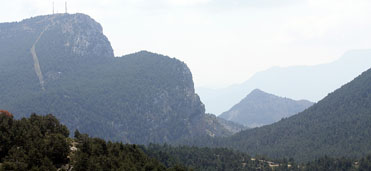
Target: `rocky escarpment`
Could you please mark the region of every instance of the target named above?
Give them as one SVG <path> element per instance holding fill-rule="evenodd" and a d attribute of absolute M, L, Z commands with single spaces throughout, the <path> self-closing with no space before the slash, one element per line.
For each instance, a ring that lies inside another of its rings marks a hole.
<path fill-rule="evenodd" d="M 29 33 L 34 33 L 38 34 L 44 32 L 45 35 L 43 35 L 45 41 L 50 40 L 55 40 L 47 43 L 54 46 L 48 46 L 51 48 L 60 49 L 64 46 L 69 50 L 76 56 L 87 57 L 113 57 L 113 51 L 107 38 L 103 34 L 103 30 L 102 26 L 93 19 L 88 16 L 84 14 L 55 14 L 53 15 L 39 16 L 34 18 L 26 19 L 18 23 L 14 23 L 11 25 L 17 25 L 16 31 L 23 31 Z M 64 37 L 57 37 L 62 36 Z"/>
<path fill-rule="evenodd" d="M 33 112 L 44 114 L 52 113 L 72 130 L 77 129 L 81 132 L 107 139 L 140 144 L 153 142 L 157 143 L 171 142 L 188 137 L 228 135 L 228 131 L 221 131 L 222 127 L 211 119 L 206 119 L 204 106 L 195 92 L 191 72 L 185 63 L 173 58 L 145 51 L 119 57 L 114 57 L 112 48 L 107 38 L 103 35 L 101 26 L 88 16 L 81 14 L 58 14 L 32 18 L 15 23 L 0 24 L 0 44 L 5 45 L 0 47 L 0 62 L 6 66 L 0 68 L 0 80 L 6 80 L 8 84 L 0 84 L 0 92 L 5 92 L 1 95 L 8 101 L 0 101 L 0 107 L 21 115 L 19 117 L 26 116 Z"/>
<path fill-rule="evenodd" d="M 87 65 L 98 64 L 108 60 L 110 58 L 114 58 L 113 50 L 108 40 L 104 34 L 101 25 L 88 16 L 83 14 L 55 14 L 35 17 L 18 22 L 0 24 L 0 51 L 2 63 L 6 63 L 19 64 L 15 66 L 4 67 L 3 69 L 15 73 L 19 73 L 23 75 L 28 75 L 27 82 L 31 82 L 41 90 L 45 89 L 52 83 L 61 78 L 68 73 L 79 72 L 79 69 Z M 29 72 L 32 67 L 33 73 Z M 14 81 L 19 83 L 19 81 L 13 80 Z"/>

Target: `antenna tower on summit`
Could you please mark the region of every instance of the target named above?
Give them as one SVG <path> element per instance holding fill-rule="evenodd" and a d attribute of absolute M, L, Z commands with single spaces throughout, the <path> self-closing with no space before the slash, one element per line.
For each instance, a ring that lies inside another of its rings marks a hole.
<path fill-rule="evenodd" d="M 67 1 L 65 1 L 65 12 L 67 15 Z"/>
<path fill-rule="evenodd" d="M 54 2 L 53 0 L 52 7 L 52 12 L 54 15 Z"/>

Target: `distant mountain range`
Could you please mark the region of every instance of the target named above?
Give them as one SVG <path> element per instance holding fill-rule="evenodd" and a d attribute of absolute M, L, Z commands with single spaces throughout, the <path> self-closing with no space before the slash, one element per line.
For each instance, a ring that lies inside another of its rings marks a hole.
<path fill-rule="evenodd" d="M 92 136 L 128 143 L 134 143 L 138 144 L 171 142 L 182 138 L 204 136 L 221 136 L 232 135 L 215 118 L 205 115 L 205 109 L 194 89 L 192 75 L 186 64 L 176 59 L 145 51 L 119 57 L 114 57 L 113 51 L 109 41 L 103 34 L 101 25 L 85 14 L 56 14 L 54 15 L 40 16 L 17 22 L 0 24 L 0 70 L 0 85 L 1 99 L 8 99 L 0 101 L 0 109 L 5 109 L 16 114 L 16 118 L 29 115 L 33 112 L 41 114 L 52 113 L 73 132 L 76 128 L 83 133 L 87 133 Z"/>
<path fill-rule="evenodd" d="M 204 146 L 212 146 L 227 147 L 246 152 L 252 155 L 257 154 L 275 158 L 293 158 L 299 161 L 306 161 L 313 160 L 321 156 L 342 157 L 358 158 L 371 153 L 371 68 L 349 83 L 342 86 L 342 87 L 331 93 L 323 99 L 306 110 L 298 114 L 273 124 L 240 132 L 230 137 L 222 138 L 197 140 L 192 143 Z"/>
<path fill-rule="evenodd" d="M 271 124 L 278 121 L 283 118 L 289 117 L 300 112 L 314 104 L 306 100 L 295 101 L 291 99 L 279 97 L 272 94 L 267 93 L 256 88 L 239 103 L 235 105 L 229 110 L 221 114 L 219 117 L 231 121 L 244 125 L 251 128 Z"/>
<path fill-rule="evenodd" d="M 274 67 L 265 71 L 257 73 L 244 83 L 220 89 L 211 89 L 199 87 L 196 87 L 196 92 L 200 95 L 201 101 L 206 105 L 206 112 L 213 113 L 218 115 L 228 110 L 244 98 L 248 93 L 257 88 L 258 88 L 279 96 L 291 98 L 296 100 L 305 99 L 313 102 L 317 102 L 323 98 L 329 93 L 353 79 L 371 66 L 371 49 L 366 50 L 353 50 L 346 53 L 340 58 L 333 62 L 325 64 L 310 66 Z"/>

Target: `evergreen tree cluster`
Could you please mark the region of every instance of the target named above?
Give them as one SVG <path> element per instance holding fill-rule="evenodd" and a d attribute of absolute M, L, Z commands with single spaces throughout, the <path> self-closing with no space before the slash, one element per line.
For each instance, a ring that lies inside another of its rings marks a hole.
<path fill-rule="evenodd" d="M 254 161 L 250 156 L 244 153 L 234 151 L 229 149 L 223 148 L 204 148 L 185 146 L 171 146 L 166 144 L 164 145 L 150 144 L 144 148 L 143 146 L 145 152 L 150 156 L 155 158 L 160 161 L 168 167 L 172 167 L 182 165 L 197 171 L 234 171 L 257 170 L 271 170 L 271 169 L 266 161 L 255 159 Z"/>
<path fill-rule="evenodd" d="M 11 116 L 0 114 L 0 171 L 7 170 L 26 171 L 30 170 L 53 171 L 59 170 L 96 171 L 107 170 L 111 171 L 122 170 L 152 170 L 156 171 L 175 170 L 180 171 L 187 170 L 185 167 L 175 166 L 171 168 L 167 168 L 157 160 L 148 156 L 136 145 L 126 145 L 119 143 L 106 142 L 98 138 L 91 138 L 85 134 L 80 134 L 77 130 L 75 134 L 76 138 L 74 139 L 69 138 L 69 132 L 66 126 L 60 124 L 58 120 L 52 115 L 41 116 L 33 114 L 28 118 L 23 118 L 17 121 Z"/>
<path fill-rule="evenodd" d="M 31 170 L 54 171 L 52 170 L 101 171 L 129 170 L 162 171 L 186 171 L 190 170 L 201 171 L 238 171 L 253 170 L 268 171 L 272 170 L 279 171 L 310 171 L 314 170 L 323 171 L 331 170 L 358 171 L 366 171 L 371 169 L 371 155 L 362 158 L 357 160 L 345 158 L 338 158 L 324 157 L 305 163 L 295 164 L 294 159 L 286 160 L 287 159 L 273 161 L 264 157 L 255 157 L 253 158 L 246 154 L 225 148 L 205 148 L 185 146 L 176 146 L 151 144 L 147 146 L 140 146 L 133 144 L 128 144 L 106 141 L 102 139 L 89 137 L 87 134 L 81 134 L 77 129 L 75 132 L 75 138 L 71 139 L 67 127 L 63 125 L 52 115 L 41 116 L 33 114 L 28 118 L 23 118 L 19 120 L 15 120 L 12 115 L 0 114 L 0 171 L 11 170 L 17 170 L 22 171 Z"/>
<path fill-rule="evenodd" d="M 67 139 L 69 132 L 66 126 L 60 124 L 58 120 L 53 115 L 40 116 L 33 114 L 27 119 L 15 120 L 11 117 L 4 115 L 0 115 L 0 162 L 2 162 L 2 169 L 7 170 L 54 170 L 69 162 L 68 155 L 70 151 Z"/>
<path fill-rule="evenodd" d="M 73 165 L 73 170 L 78 171 L 83 171 L 87 170 L 92 171 L 100 171 L 105 170 L 109 171 L 124 170 L 142 170 L 151 171 L 149 170 L 157 171 L 172 170 L 176 168 L 168 169 L 156 159 L 148 157 L 137 145 L 130 145 L 128 144 L 107 142 L 101 139 L 97 138 L 89 138 L 87 134 L 81 134 L 77 131 L 75 131 L 75 138 L 77 145 L 77 151 L 74 153 L 72 165 Z"/>
<path fill-rule="evenodd" d="M 333 158 L 325 156 L 323 157 L 307 163 L 304 165 L 302 167 L 304 171 L 321 170 L 342 171 L 367 171 L 371 170 L 371 155 L 367 155 L 367 156 L 362 158 L 358 160 L 354 160 L 342 157 L 343 158 Z"/>

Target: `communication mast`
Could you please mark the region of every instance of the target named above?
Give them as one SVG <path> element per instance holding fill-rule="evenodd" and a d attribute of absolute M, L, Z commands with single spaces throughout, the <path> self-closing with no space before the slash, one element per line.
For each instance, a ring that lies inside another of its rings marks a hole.
<path fill-rule="evenodd" d="M 54 2 L 53 0 L 52 7 L 52 12 L 54 16 Z"/>
<path fill-rule="evenodd" d="M 67 15 L 67 1 L 65 1 L 65 12 Z"/>

